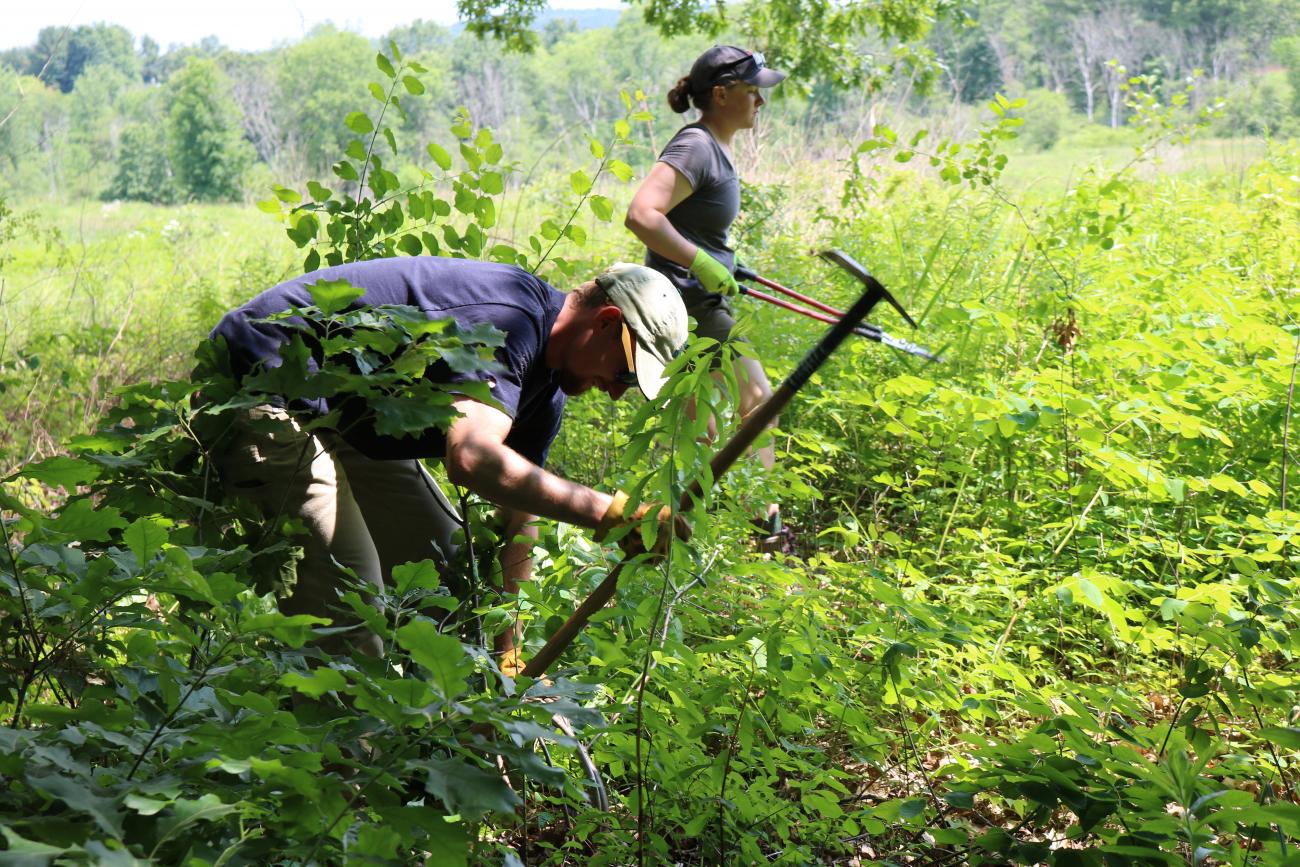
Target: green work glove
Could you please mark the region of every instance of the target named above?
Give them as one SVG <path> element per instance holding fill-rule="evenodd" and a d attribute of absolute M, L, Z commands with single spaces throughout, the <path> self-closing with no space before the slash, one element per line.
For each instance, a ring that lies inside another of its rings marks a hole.
<path fill-rule="evenodd" d="M 697 252 L 691 265 L 690 269 L 699 281 L 708 291 L 726 296 L 733 296 L 739 293 L 739 287 L 733 275 L 724 265 L 701 248 L 697 248 Z"/>

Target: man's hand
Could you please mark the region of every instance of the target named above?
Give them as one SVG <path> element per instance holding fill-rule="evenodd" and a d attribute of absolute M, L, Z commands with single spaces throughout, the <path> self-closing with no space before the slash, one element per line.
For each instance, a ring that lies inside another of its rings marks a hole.
<path fill-rule="evenodd" d="M 503 653 L 498 666 L 502 675 L 513 678 L 518 677 L 519 673 L 523 670 L 526 664 L 517 647 L 512 647 Z"/>
<path fill-rule="evenodd" d="M 593 535 L 596 541 L 601 542 L 617 527 L 639 523 L 653 510 L 657 509 L 657 517 L 659 525 L 654 548 L 651 552 L 657 559 L 667 555 L 673 534 L 686 543 L 691 537 L 691 527 L 681 514 L 674 515 L 669 507 L 651 503 L 642 503 L 630 516 L 624 515 L 628 501 L 628 494 L 618 490 L 614 495 L 609 507 Z M 619 539 L 619 546 L 627 556 L 634 556 L 646 552 L 641 533 L 633 528 Z"/>
<path fill-rule="evenodd" d="M 698 248 L 690 268 L 699 281 L 708 291 L 726 296 L 733 296 L 739 293 L 739 287 L 733 275 L 724 265 L 701 248 Z"/>

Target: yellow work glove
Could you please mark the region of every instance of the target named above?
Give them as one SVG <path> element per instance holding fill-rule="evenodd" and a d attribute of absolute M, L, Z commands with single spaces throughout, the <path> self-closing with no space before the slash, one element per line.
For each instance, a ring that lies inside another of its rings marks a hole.
<path fill-rule="evenodd" d="M 697 248 L 690 270 L 708 291 L 726 296 L 734 296 L 740 292 L 739 287 L 732 273 L 720 262 L 701 248 Z"/>
<path fill-rule="evenodd" d="M 597 542 L 603 542 L 615 528 L 639 522 L 654 509 L 658 508 L 659 529 L 652 554 L 658 559 L 667 555 L 673 534 L 686 543 L 691 537 L 691 528 L 682 515 L 673 515 L 669 507 L 650 503 L 642 503 L 631 516 L 624 515 L 628 502 L 628 495 L 621 491 L 616 491 L 610 504 L 595 530 L 594 537 Z M 618 544 L 625 554 L 629 556 L 646 553 L 640 531 L 631 531 L 621 537 Z M 672 520 L 674 530 L 669 531 L 668 525 Z"/>

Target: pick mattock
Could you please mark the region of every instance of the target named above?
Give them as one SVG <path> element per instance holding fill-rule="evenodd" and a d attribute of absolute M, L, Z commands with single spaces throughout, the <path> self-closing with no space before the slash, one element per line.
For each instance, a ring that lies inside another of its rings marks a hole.
<path fill-rule="evenodd" d="M 738 280 L 752 281 L 802 302 L 806 307 L 784 301 L 766 293 L 741 284 L 740 289 L 742 294 L 822 322 L 833 323 L 843 317 L 843 311 L 763 277 L 750 269 L 738 265 L 734 274 Z M 933 361 L 942 361 L 939 357 L 930 351 L 916 344 L 889 334 L 879 327 L 871 324 L 865 324 L 854 328 L 853 333 L 881 343 L 895 349 Z M 820 252 L 820 256 L 842 267 L 869 287 L 881 285 L 858 262 L 839 250 L 830 249 Z M 889 295 L 888 299 L 913 329 L 918 326 L 901 306 Z"/>
<path fill-rule="evenodd" d="M 859 266 L 852 273 L 866 284 L 865 292 L 805 356 L 796 368 L 767 401 L 756 407 L 744 420 L 737 431 L 715 454 L 710 462 L 710 478 L 716 483 L 781 412 L 814 373 L 880 301 L 885 300 L 901 311 L 901 307 L 885 287 Z M 625 557 L 608 575 L 526 665 L 521 674 L 534 678 L 540 677 L 572 642 L 594 614 L 606 605 L 615 595 L 619 579 L 628 561 Z M 698 477 L 683 495 L 678 506 L 679 512 L 689 511 L 703 496 L 703 487 Z"/>

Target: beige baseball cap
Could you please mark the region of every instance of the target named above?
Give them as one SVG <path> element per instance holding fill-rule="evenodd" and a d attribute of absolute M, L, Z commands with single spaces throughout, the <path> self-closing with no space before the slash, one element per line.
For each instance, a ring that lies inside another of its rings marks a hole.
<path fill-rule="evenodd" d="M 610 302 L 619 308 L 635 339 L 634 364 L 638 386 L 647 399 L 655 399 L 666 380 L 664 369 L 684 348 L 688 338 L 688 315 L 678 290 L 663 274 L 645 266 L 627 263 L 615 263 L 595 278 L 598 286 L 604 290 Z"/>

